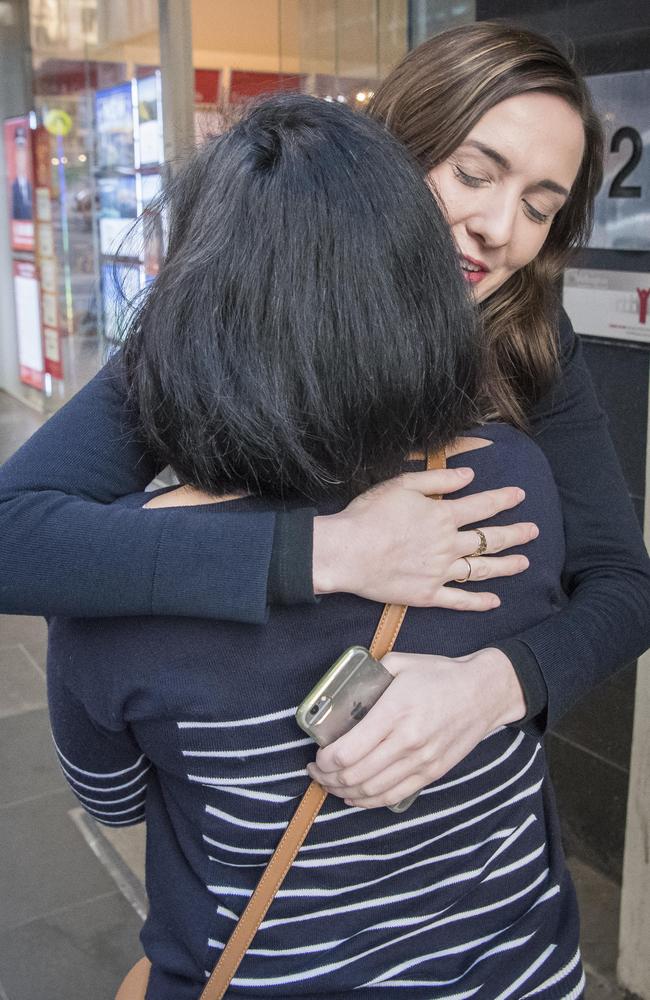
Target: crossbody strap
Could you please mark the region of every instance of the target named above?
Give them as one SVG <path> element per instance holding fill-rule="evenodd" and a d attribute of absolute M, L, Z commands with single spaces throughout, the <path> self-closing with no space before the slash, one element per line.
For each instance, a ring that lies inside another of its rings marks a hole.
<path fill-rule="evenodd" d="M 273 900 L 288 872 L 327 796 L 327 792 L 317 783 L 312 781 L 297 808 L 222 953 L 201 995 L 199 1000 L 222 1000 L 225 993 Z M 386 604 L 370 646 L 370 653 L 379 660 L 392 650 L 406 613 L 407 605 Z M 446 468 L 445 453 L 427 454 L 427 470 Z"/>

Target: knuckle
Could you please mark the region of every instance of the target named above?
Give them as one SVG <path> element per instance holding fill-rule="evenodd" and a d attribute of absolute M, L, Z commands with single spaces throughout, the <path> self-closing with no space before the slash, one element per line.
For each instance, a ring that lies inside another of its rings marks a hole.
<path fill-rule="evenodd" d="M 349 762 L 347 755 L 344 750 L 335 750 L 332 756 L 332 763 L 334 768 L 340 770 L 344 769 L 348 766 Z"/>

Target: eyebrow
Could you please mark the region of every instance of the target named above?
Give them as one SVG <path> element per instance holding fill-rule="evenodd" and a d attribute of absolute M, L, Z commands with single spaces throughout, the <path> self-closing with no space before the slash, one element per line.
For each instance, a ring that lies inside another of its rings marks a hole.
<path fill-rule="evenodd" d="M 500 153 L 491 147 L 476 140 L 467 139 L 465 144 L 474 147 L 491 159 L 504 170 L 510 171 L 512 168 L 510 161 Z M 544 179 L 535 185 L 568 198 L 569 192 L 565 187 L 550 179 Z"/>

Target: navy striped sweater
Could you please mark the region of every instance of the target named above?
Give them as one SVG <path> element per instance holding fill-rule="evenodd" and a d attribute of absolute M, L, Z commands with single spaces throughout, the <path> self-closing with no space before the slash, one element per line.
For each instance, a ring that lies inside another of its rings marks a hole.
<path fill-rule="evenodd" d="M 100 822 L 120 826 L 147 820 L 147 887 L 151 909 L 142 933 L 143 946 L 153 965 L 147 1000 L 195 1000 L 309 781 L 305 771 L 317 748 L 295 725 L 295 707 L 340 652 L 350 644 L 369 643 L 382 608 L 348 595 L 333 595 L 314 606 L 274 609 L 266 626 L 178 618 L 56 619 L 51 623 L 48 668 L 53 734 L 63 770 L 84 807 Z M 228 997 L 331 999 L 355 995 L 360 1000 L 405 996 L 415 1000 L 502 1000 L 528 997 L 571 1000 L 584 995 L 576 901 L 563 856 L 543 749 L 533 732 L 506 726 L 486 738 L 451 772 L 424 790 L 406 813 L 351 808 L 330 796 L 232 982 Z M 517 518 L 538 523 L 541 536 L 525 548 L 532 565 L 524 575 L 495 582 L 502 607 L 485 614 L 460 614 L 440 609 L 409 609 L 396 649 L 459 656 L 530 627 L 564 606 L 560 580 L 564 551 L 560 505 L 547 462 L 531 440 L 502 424 L 471 432 L 492 440 L 492 446 L 461 456 L 476 469 L 473 491 L 517 483 L 528 491 Z M 269 505 L 248 498 L 227 505 L 233 511 Z M 214 506 L 195 507 L 196 517 L 209 517 Z M 142 506 L 144 496 L 123 501 Z M 511 512 L 494 521 L 513 521 Z"/>

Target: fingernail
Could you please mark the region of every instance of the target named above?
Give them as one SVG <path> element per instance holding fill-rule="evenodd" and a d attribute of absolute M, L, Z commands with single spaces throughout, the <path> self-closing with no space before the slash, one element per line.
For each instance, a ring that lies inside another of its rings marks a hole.
<path fill-rule="evenodd" d="M 535 526 L 534 526 L 531 531 L 530 536 L 531 540 L 537 538 L 539 535 L 539 529 Z"/>
<path fill-rule="evenodd" d="M 490 604 L 490 608 L 496 608 L 500 606 L 501 602 L 499 598 L 495 596 L 491 599 Z"/>
<path fill-rule="evenodd" d="M 517 495 L 520 502 L 524 499 L 525 499 L 526 494 L 524 490 L 518 488 Z"/>
<path fill-rule="evenodd" d="M 463 478 L 473 475 L 473 470 L 468 467 L 458 468 L 458 469 L 454 470 L 457 475 Z"/>

